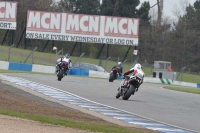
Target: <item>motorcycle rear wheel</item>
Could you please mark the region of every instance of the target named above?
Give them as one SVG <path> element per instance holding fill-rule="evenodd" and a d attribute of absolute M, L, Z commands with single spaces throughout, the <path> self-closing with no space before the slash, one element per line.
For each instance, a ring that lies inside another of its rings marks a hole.
<path fill-rule="evenodd" d="M 132 84 L 122 97 L 123 100 L 128 100 L 132 94 L 133 95 L 135 92 L 135 88 Z"/>
<path fill-rule="evenodd" d="M 114 78 L 113 72 L 112 74 L 110 74 L 109 78 L 109 82 L 113 82 Z"/>

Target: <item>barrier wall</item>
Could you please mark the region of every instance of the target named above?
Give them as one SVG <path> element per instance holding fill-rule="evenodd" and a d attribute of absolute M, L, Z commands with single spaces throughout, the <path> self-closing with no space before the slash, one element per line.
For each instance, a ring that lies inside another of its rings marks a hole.
<path fill-rule="evenodd" d="M 26 71 L 30 71 L 31 73 L 32 69 L 32 64 L 26 64 L 11 62 L 9 62 L 9 65 L 8 70 L 13 70 Z"/>
<path fill-rule="evenodd" d="M 71 70 L 67 73 L 70 75 L 84 76 L 89 76 L 89 70 L 81 68 L 74 68 L 70 69 Z"/>
<path fill-rule="evenodd" d="M 55 73 L 55 67 L 51 66 L 40 65 L 32 64 L 28 64 L 20 63 L 12 62 L 0 61 L 0 69 L 7 70 L 16 70 L 21 71 L 34 72 L 49 73 Z"/>
<path fill-rule="evenodd" d="M 31 72 L 35 72 L 48 73 L 55 74 L 55 67 L 53 66 L 38 65 L 34 64 L 28 64 L 18 63 L 12 62 L 0 61 L 0 69 L 7 70 L 15 70 Z M 86 70 L 88 69 L 76 68 L 72 68 L 68 73 L 69 75 L 86 76 L 90 77 L 107 78 L 108 80 L 109 76 L 109 73 L 105 73 L 101 72 Z M 174 81 L 167 79 L 162 79 L 150 77 L 145 77 L 144 80 L 144 82 L 155 83 L 169 84 L 181 86 L 193 87 L 200 88 L 200 84 L 196 83 L 190 83 L 186 82 Z M 121 76 L 117 78 L 122 80 L 123 76 Z"/>
<path fill-rule="evenodd" d="M 9 62 L 4 61 L 0 61 L 0 69 L 7 70 L 8 70 L 9 64 Z"/>
<path fill-rule="evenodd" d="M 109 73 L 100 72 L 94 71 L 89 71 L 89 77 L 94 77 L 107 78 L 108 80 L 109 76 Z"/>
<path fill-rule="evenodd" d="M 42 65 L 37 65 L 33 64 L 32 68 L 32 72 L 37 72 L 50 73 L 55 73 L 55 67 Z"/>
<path fill-rule="evenodd" d="M 149 77 L 145 77 L 144 80 L 144 82 L 156 83 L 169 84 L 169 85 L 174 83 L 173 82 L 171 79 L 164 79 Z"/>
<path fill-rule="evenodd" d="M 33 65 L 32 70 L 34 72 L 43 72 L 44 71 L 44 67 L 41 65 Z"/>
<path fill-rule="evenodd" d="M 144 80 L 144 82 L 155 83 L 169 84 L 170 86 L 170 84 L 173 85 L 183 86 L 190 87 L 200 88 L 200 84 L 196 83 L 183 82 L 179 81 L 173 81 L 169 79 L 162 79 L 149 77 L 145 77 Z"/>
<path fill-rule="evenodd" d="M 193 83 L 185 82 L 175 81 L 174 80 L 173 85 L 185 86 L 189 87 L 193 87 L 200 88 L 200 85 L 199 87 L 198 83 Z"/>

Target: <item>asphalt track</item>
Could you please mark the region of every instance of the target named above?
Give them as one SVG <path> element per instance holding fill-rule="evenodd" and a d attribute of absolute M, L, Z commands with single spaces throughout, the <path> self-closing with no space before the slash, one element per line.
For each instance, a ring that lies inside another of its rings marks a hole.
<path fill-rule="evenodd" d="M 149 118 L 166 123 L 180 127 L 200 132 L 200 96 L 196 94 L 192 94 L 164 89 L 162 84 L 158 84 L 144 83 L 141 86 L 139 90 L 135 95 L 131 96 L 129 100 L 125 101 L 120 98 L 116 100 L 115 96 L 117 92 L 117 89 L 121 81 L 115 81 L 112 83 L 108 82 L 108 80 L 104 79 L 99 79 L 87 78 L 71 76 L 64 77 L 63 81 L 57 81 L 56 76 L 43 75 L 29 74 L 5 74 L 7 75 L 11 75 L 25 79 L 35 82 L 50 86 L 72 93 L 88 99 L 96 102 L 114 107 L 120 109 Z"/>

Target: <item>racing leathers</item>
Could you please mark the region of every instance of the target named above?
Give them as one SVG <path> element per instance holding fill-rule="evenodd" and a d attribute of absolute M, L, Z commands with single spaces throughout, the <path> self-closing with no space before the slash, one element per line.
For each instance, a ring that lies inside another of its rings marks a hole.
<path fill-rule="evenodd" d="M 118 71 L 120 77 L 122 74 L 122 66 L 120 65 L 116 65 L 112 68 L 112 71 L 115 67 Z"/>
<path fill-rule="evenodd" d="M 143 78 L 141 84 L 140 84 L 136 87 L 136 91 L 138 91 L 139 86 L 143 83 L 144 75 L 144 71 L 143 73 L 142 69 L 135 67 L 131 68 L 131 69 L 126 71 L 124 74 L 124 79 L 125 77 L 125 75 L 130 75 L 128 74 L 132 73 L 132 75 L 137 75 L 135 74 L 139 73 L 143 75 Z M 126 79 L 124 81 L 124 86 L 127 86 L 128 83 Z"/>
<path fill-rule="evenodd" d="M 68 63 L 66 70 L 65 68 L 65 74 L 68 74 L 66 72 L 69 71 L 69 68 L 72 67 L 71 59 L 70 58 L 66 58 L 65 56 L 63 57 L 62 57 L 57 60 L 56 67 L 56 72 L 60 71 L 59 70 L 59 64 L 60 66 L 61 62 L 63 62 L 63 61 Z"/>

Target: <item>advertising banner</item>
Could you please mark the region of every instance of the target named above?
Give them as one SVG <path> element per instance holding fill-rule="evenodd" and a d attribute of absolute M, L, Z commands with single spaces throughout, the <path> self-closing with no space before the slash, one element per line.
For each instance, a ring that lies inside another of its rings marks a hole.
<path fill-rule="evenodd" d="M 57 40 L 62 41 L 72 41 L 79 42 L 98 43 L 113 44 L 122 45 L 131 45 L 138 46 L 139 26 L 139 19 L 133 18 L 126 18 L 118 17 L 104 16 L 90 15 L 76 14 L 62 13 L 52 12 L 30 11 L 30 9 L 27 13 L 26 37 L 26 38 L 33 39 Z"/>
<path fill-rule="evenodd" d="M 16 2 L 0 1 L 0 29 L 7 29 L 16 30 L 16 26 L 17 14 L 17 2 Z"/>

